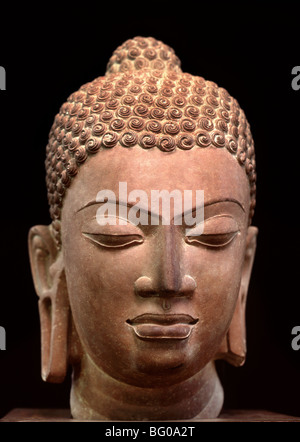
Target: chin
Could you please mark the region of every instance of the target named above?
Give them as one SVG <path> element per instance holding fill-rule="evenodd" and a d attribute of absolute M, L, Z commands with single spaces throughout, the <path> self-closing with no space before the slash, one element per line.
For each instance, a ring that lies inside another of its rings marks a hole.
<path fill-rule="evenodd" d="M 199 352 L 192 351 L 188 345 L 182 343 L 174 345 L 160 344 L 154 348 L 142 351 L 135 352 L 132 356 L 133 371 L 131 377 L 126 372 L 126 377 L 125 382 L 140 387 L 158 387 L 169 386 L 184 381 L 193 376 L 203 368 L 208 361 L 199 360 Z"/>

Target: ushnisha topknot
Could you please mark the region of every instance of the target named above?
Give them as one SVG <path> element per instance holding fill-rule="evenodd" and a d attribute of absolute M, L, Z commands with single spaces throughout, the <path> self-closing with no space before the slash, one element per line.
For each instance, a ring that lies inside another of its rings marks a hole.
<path fill-rule="evenodd" d="M 182 72 L 179 59 L 170 47 L 152 38 L 135 37 L 117 48 L 108 62 L 106 74 L 84 85 L 67 99 L 56 116 L 49 135 L 49 140 L 46 151 L 46 180 L 52 225 L 52 229 L 59 249 L 60 245 L 60 221 L 64 195 L 82 165 L 91 156 L 102 150 L 109 149 L 117 145 L 127 148 L 138 146 L 144 149 L 158 148 L 167 154 L 177 149 L 187 150 L 198 148 L 226 148 L 245 170 L 249 180 L 251 201 L 249 219 L 249 225 L 254 214 L 256 186 L 255 157 L 254 145 L 249 125 L 244 114 L 237 101 L 224 89 L 201 77 Z"/>

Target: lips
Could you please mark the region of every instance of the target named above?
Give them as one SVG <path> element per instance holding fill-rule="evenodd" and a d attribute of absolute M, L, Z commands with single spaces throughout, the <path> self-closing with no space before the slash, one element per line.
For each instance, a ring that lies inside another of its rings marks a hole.
<path fill-rule="evenodd" d="M 183 314 L 170 314 L 166 315 L 162 314 L 142 314 L 133 319 L 129 319 L 126 321 L 129 326 L 131 326 L 137 337 L 143 340 L 168 340 L 166 339 L 181 340 L 186 339 L 190 336 L 192 329 L 198 320 L 189 315 Z"/>

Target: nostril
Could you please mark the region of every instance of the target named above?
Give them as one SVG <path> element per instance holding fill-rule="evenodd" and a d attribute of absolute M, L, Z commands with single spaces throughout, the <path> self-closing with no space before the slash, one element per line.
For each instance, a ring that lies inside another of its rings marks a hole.
<path fill-rule="evenodd" d="M 193 277 L 189 275 L 185 275 L 182 279 L 180 288 L 176 289 L 172 288 L 168 288 L 163 285 L 159 287 L 154 287 L 152 279 L 146 276 L 142 276 L 135 281 L 134 286 L 135 293 L 140 296 L 145 298 L 150 297 L 164 297 L 162 298 L 191 296 L 194 292 L 197 286 L 197 284 Z"/>
<path fill-rule="evenodd" d="M 147 290 L 143 291 L 144 290 L 140 290 L 135 292 L 140 296 L 145 298 L 150 297 L 158 297 L 160 296 L 159 293 L 158 293 L 154 291 Z"/>

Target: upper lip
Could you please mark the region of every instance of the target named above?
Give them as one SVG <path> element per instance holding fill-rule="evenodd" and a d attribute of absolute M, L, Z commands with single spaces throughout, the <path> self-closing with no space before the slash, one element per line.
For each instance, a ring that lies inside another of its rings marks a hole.
<path fill-rule="evenodd" d="M 140 315 L 132 319 L 129 319 L 126 321 L 129 325 L 146 324 L 171 325 L 176 324 L 188 324 L 192 325 L 197 323 L 199 320 L 187 314 L 159 314 L 148 313 Z"/>

